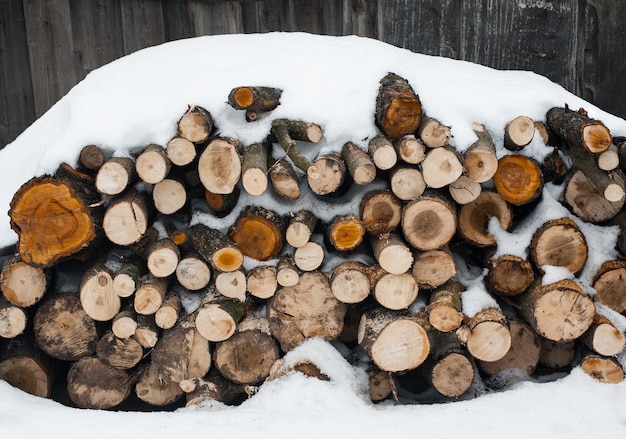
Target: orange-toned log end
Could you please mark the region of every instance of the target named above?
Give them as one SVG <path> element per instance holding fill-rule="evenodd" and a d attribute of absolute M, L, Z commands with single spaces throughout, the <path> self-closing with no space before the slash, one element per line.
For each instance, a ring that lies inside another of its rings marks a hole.
<path fill-rule="evenodd" d="M 537 199 L 541 194 L 543 186 L 543 179 L 540 167 L 536 161 L 529 157 L 521 155 L 506 155 L 501 158 L 498 163 L 498 169 L 493 177 L 493 181 L 497 191 L 501 195 L 503 199 L 512 204 L 517 206 L 529 203 Z"/>
<path fill-rule="evenodd" d="M 336 250 L 343 251 L 347 251 L 355 249 L 362 241 L 365 234 L 365 228 L 361 220 L 357 218 L 351 218 L 351 219 L 340 221 L 332 226 L 329 234 L 329 238 Z"/>
<path fill-rule="evenodd" d="M 16 192 L 10 204 L 9 214 L 11 221 L 11 227 L 17 233 L 19 238 L 18 249 L 20 257 L 26 263 L 41 267 L 47 267 L 53 265 L 57 260 L 71 255 L 85 248 L 96 236 L 95 225 L 91 216 L 89 207 L 67 183 L 49 178 L 36 178 L 25 184 Z"/>
<path fill-rule="evenodd" d="M 598 153 L 603 152 L 608 149 L 612 142 L 612 136 L 608 128 L 604 124 L 595 122 L 588 124 L 583 127 L 582 133 L 583 143 L 591 153 Z"/>
<path fill-rule="evenodd" d="M 382 119 L 382 125 L 385 132 L 391 139 L 397 139 L 409 134 L 414 133 L 420 125 L 422 110 L 421 104 L 415 95 L 406 93 L 408 94 L 399 94 L 391 100 L 384 113 Z"/>
<path fill-rule="evenodd" d="M 239 249 L 230 247 L 226 247 L 219 249 L 213 253 L 212 258 L 213 262 L 218 269 L 224 272 L 232 272 L 239 269 L 242 265 L 244 260 L 243 253 Z"/>
<path fill-rule="evenodd" d="M 234 94 L 234 98 L 237 104 L 242 108 L 246 108 L 252 104 L 254 97 L 254 95 L 251 89 L 247 87 L 239 87 Z"/>
<path fill-rule="evenodd" d="M 229 235 L 230 239 L 235 242 L 244 255 L 261 261 L 265 261 L 278 255 L 283 245 L 283 239 L 281 230 L 274 224 L 270 221 L 260 216 L 251 215 L 239 218 L 230 230 Z"/>

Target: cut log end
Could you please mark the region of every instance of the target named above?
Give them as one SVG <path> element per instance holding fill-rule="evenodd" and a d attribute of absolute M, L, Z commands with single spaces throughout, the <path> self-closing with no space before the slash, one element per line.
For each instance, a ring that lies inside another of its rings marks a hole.
<path fill-rule="evenodd" d="M 527 204 L 537 199 L 541 195 L 541 191 L 543 187 L 543 177 L 540 167 L 536 161 L 529 157 L 520 155 L 508 155 L 501 158 L 498 162 L 498 169 L 493 177 L 493 181 L 496 189 L 503 199 L 514 205 L 522 205 Z"/>

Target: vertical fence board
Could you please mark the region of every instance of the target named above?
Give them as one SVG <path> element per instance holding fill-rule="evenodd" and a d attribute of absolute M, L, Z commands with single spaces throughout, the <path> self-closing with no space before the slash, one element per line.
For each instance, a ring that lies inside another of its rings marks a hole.
<path fill-rule="evenodd" d="M 239 33 L 243 32 L 243 24 L 241 8 L 239 2 L 233 1 L 212 2 L 200 1 L 189 1 L 188 6 L 190 13 L 190 17 L 192 33 L 197 36 L 205 35 L 226 34 Z"/>
<path fill-rule="evenodd" d="M 121 5 L 122 26 L 124 49 L 124 53 L 129 54 L 138 50 L 165 42 L 165 32 L 162 3 L 158 1 L 130 0 L 122 0 Z"/>
<path fill-rule="evenodd" d="M 377 38 L 377 17 L 378 1 L 374 0 L 343 0 L 342 5 L 342 35 L 356 35 L 364 37 Z"/>
<path fill-rule="evenodd" d="M 197 36 L 192 33 L 191 26 L 190 15 L 187 1 L 175 0 L 163 0 L 163 9 L 165 33 L 165 40 L 170 41 Z"/>

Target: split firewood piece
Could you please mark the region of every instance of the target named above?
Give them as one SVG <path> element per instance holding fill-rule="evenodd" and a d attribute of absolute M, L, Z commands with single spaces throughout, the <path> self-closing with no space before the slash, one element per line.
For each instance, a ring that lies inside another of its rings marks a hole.
<path fill-rule="evenodd" d="M 240 86 L 232 89 L 228 97 L 228 101 L 229 105 L 238 110 L 255 110 L 270 111 L 276 108 L 279 104 L 282 90 L 277 88 L 264 86 Z"/>
<path fill-rule="evenodd" d="M 147 268 L 145 260 L 139 256 L 134 254 L 129 257 L 124 259 L 122 266 L 114 273 L 113 280 L 113 289 L 118 296 L 123 298 L 130 297 L 135 291 L 140 278 L 147 272 Z"/>
<path fill-rule="evenodd" d="M 146 315 L 153 315 L 161 306 L 165 297 L 169 284 L 170 278 L 166 277 L 156 277 L 150 275 L 140 281 L 135 293 L 133 302 L 135 311 L 139 314 Z"/>
<path fill-rule="evenodd" d="M 482 191 L 482 186 L 477 182 L 464 175 L 462 175 L 455 181 L 449 184 L 448 189 L 451 197 L 457 204 L 464 205 L 476 200 Z"/>
<path fill-rule="evenodd" d="M 23 333 L 27 326 L 28 318 L 25 312 L 22 308 L 12 304 L 2 296 L 0 296 L 0 338 L 10 339 L 14 338 Z"/>
<path fill-rule="evenodd" d="M 602 315 L 596 314 L 590 327 L 585 333 L 582 338 L 586 346 L 601 355 L 608 356 L 615 356 L 624 350 L 626 343 L 626 337 L 621 331 L 617 329 L 609 319 Z"/>
<path fill-rule="evenodd" d="M 134 184 L 137 179 L 137 174 L 135 168 L 135 161 L 129 157 L 112 157 L 99 168 L 95 178 L 95 185 L 98 192 L 107 195 L 117 195 L 122 193 L 129 187 Z"/>
<path fill-rule="evenodd" d="M 172 381 L 168 376 L 161 372 L 155 364 L 150 363 L 142 367 L 138 375 L 138 379 L 135 385 L 135 392 L 138 398 L 142 401 L 153 406 L 166 406 L 174 403 L 180 399 L 184 394 L 179 383 Z"/>
<path fill-rule="evenodd" d="M 509 319 L 497 308 L 489 307 L 478 312 L 468 320 L 466 324 L 461 326 L 457 331 L 457 335 L 462 342 L 466 344 L 468 350 L 472 356 L 478 360 L 494 362 L 503 358 L 508 351 L 511 345 L 511 337 L 509 325 Z"/>
<path fill-rule="evenodd" d="M 232 193 L 226 194 L 216 194 L 206 189 L 204 196 L 206 203 L 217 217 L 223 217 L 229 214 L 237 204 L 240 194 L 240 189 L 236 185 Z"/>
<path fill-rule="evenodd" d="M 302 209 L 291 215 L 286 231 L 285 236 L 287 243 L 296 248 L 304 246 L 310 239 L 318 222 L 317 216 L 312 212 L 310 210 Z"/>
<path fill-rule="evenodd" d="M 71 293 L 60 293 L 47 298 L 37 308 L 33 321 L 33 330 L 37 344 L 48 356 L 64 361 L 75 361 L 80 358 L 94 355 L 99 336 L 95 322 L 85 311 L 77 294 Z"/>
<path fill-rule="evenodd" d="M 506 126 L 504 132 L 504 144 L 505 148 L 511 151 L 519 151 L 529 144 L 533 139 L 535 132 L 535 123 L 530 117 L 524 116 L 518 116 L 509 122 Z"/>
<path fill-rule="evenodd" d="M 197 156 L 197 152 L 195 144 L 191 141 L 183 137 L 176 136 L 167 143 L 165 149 L 168 158 L 173 165 L 181 167 L 191 164 Z"/>
<path fill-rule="evenodd" d="M 5 298 L 13 305 L 24 308 L 30 307 L 40 301 L 45 294 L 48 288 L 48 272 L 46 269 L 34 266 L 26 263 L 16 254 L 5 261 L 0 277 L 0 288 Z"/>
<path fill-rule="evenodd" d="M 296 141 L 302 141 L 312 143 L 317 143 L 322 139 L 323 135 L 321 127 L 317 124 L 297 120 L 281 119 L 277 119 L 272 122 L 271 134 L 272 134 L 296 167 L 306 173 L 311 163 L 308 158 L 301 153 L 297 146 Z"/>
<path fill-rule="evenodd" d="M 365 227 L 361 219 L 357 215 L 351 214 L 346 214 L 344 215 L 337 215 L 331 220 L 327 228 L 327 237 L 334 248 L 339 251 L 349 251 L 353 250 L 360 245 L 366 232 Z"/>
<path fill-rule="evenodd" d="M 236 299 L 242 302 L 246 301 L 246 276 L 243 270 L 239 269 L 234 271 L 218 273 L 215 279 L 215 287 L 222 295 L 229 298 Z"/>
<path fill-rule="evenodd" d="M 358 343 L 380 369 L 390 372 L 400 372 L 415 369 L 425 361 L 430 352 L 431 346 L 428 334 L 428 323 L 426 317 L 421 314 L 413 315 L 406 313 L 400 313 L 382 309 L 375 309 L 362 315 L 358 335 Z"/>
<path fill-rule="evenodd" d="M 614 144 L 611 144 L 608 149 L 597 155 L 597 162 L 598 168 L 602 170 L 607 172 L 612 171 L 616 169 L 620 166 L 620 160 L 618 147 Z"/>
<path fill-rule="evenodd" d="M 155 144 L 149 144 L 137 157 L 135 161 L 135 168 L 138 176 L 144 183 L 155 184 L 163 180 L 168 174 L 172 165 L 163 146 Z"/>
<path fill-rule="evenodd" d="M 511 318 L 510 323 L 511 345 L 507 353 L 501 359 L 494 361 L 479 361 L 478 364 L 482 371 L 489 375 L 494 375 L 506 369 L 518 369 L 530 375 L 534 372 L 538 364 L 540 355 L 541 347 L 539 336 L 534 332 L 530 326 L 520 319 L 516 318 Z"/>
<path fill-rule="evenodd" d="M 621 314 L 626 314 L 626 296 L 624 293 L 626 286 L 626 262 L 619 260 L 611 260 L 604 262 L 593 277 L 592 286 L 596 292 L 594 296 L 594 300 L 603 304 Z"/>
<path fill-rule="evenodd" d="M 396 231 L 401 221 L 402 210 L 403 206 L 402 201 L 392 192 L 388 190 L 377 190 L 369 192 L 363 196 L 359 208 L 359 215 L 367 232 L 374 237 L 380 237 Z"/>
<path fill-rule="evenodd" d="M 407 245 L 402 241 L 398 235 L 394 234 L 383 235 L 379 238 L 374 237 L 370 240 L 374 256 L 380 266 L 389 273 L 396 274 L 406 273 L 410 269 L 413 262 L 413 256 Z"/>
<path fill-rule="evenodd" d="M 96 264 L 83 274 L 80 287 L 80 300 L 82 307 L 89 317 L 97 321 L 109 321 L 120 311 L 121 305 L 121 300 L 113 288 L 113 280 L 111 271 L 105 266 L 101 264 Z"/>
<path fill-rule="evenodd" d="M 213 140 L 208 144 L 200 156 L 198 163 L 198 171 L 200 179 L 204 187 L 209 191 L 216 194 L 228 194 L 232 193 L 241 176 L 242 165 L 239 150 L 240 145 L 236 139 L 219 137 Z"/>
<path fill-rule="evenodd" d="M 596 380 L 605 383 L 609 383 L 616 384 L 624 381 L 626 376 L 623 368 L 619 361 L 613 357 L 605 356 L 589 353 L 582 358 L 580 365 L 582 371 Z"/>
<path fill-rule="evenodd" d="M 243 265 L 244 256 L 243 247 L 239 246 L 220 231 L 207 226 L 201 223 L 197 223 L 187 228 L 187 233 L 188 239 L 192 246 L 211 266 L 215 270 L 219 272 L 230 272 L 238 270 Z"/>
<path fill-rule="evenodd" d="M 273 265 L 260 265 L 249 270 L 246 277 L 247 291 L 253 296 L 260 299 L 268 299 L 274 295 L 278 287 L 277 274 L 277 267 Z"/>
<path fill-rule="evenodd" d="M 578 112 L 565 107 L 554 107 L 549 110 L 546 115 L 546 121 L 549 127 L 563 139 L 573 148 L 579 148 L 584 149 L 592 153 L 599 153 L 604 151 L 612 144 L 612 137 L 609 130 L 601 121 L 595 120 L 590 118 L 582 108 Z"/>
<path fill-rule="evenodd" d="M 489 181 L 497 171 L 498 165 L 498 159 L 496 153 L 496 148 L 492 138 L 484 125 L 476 123 L 473 123 L 473 130 L 478 139 L 463 152 L 463 160 L 466 170 L 466 174 L 468 178 L 478 183 L 483 183 Z"/>
<path fill-rule="evenodd" d="M 327 276 L 322 273 L 316 271 L 303 273 L 300 277 L 298 284 L 291 287 L 285 287 L 278 290 L 268 302 L 268 316 L 272 333 L 279 342 L 283 351 L 288 352 L 308 337 L 321 336 L 327 341 L 335 340 L 341 333 L 346 312 L 346 305 L 336 299 L 332 293 Z M 307 303 L 306 307 L 302 307 L 302 303 Z"/>
<path fill-rule="evenodd" d="M 584 334 L 592 324 L 595 313 L 595 307 L 593 301 L 585 293 L 578 283 L 569 279 L 565 279 L 545 285 L 539 279 L 524 293 L 515 297 L 516 306 L 519 307 L 520 314 L 531 327 L 542 336 L 551 340 L 565 342 L 573 340 Z"/>
<path fill-rule="evenodd" d="M 398 160 L 397 154 L 392 142 L 388 138 L 381 134 L 379 134 L 371 139 L 368 143 L 368 153 L 376 167 L 381 170 L 388 170 L 394 167 Z"/>
<path fill-rule="evenodd" d="M 426 311 L 430 325 L 437 330 L 444 333 L 450 332 L 459 328 L 463 322 L 464 316 L 463 312 L 461 294 L 465 289 L 461 283 L 455 280 L 450 280 L 432 291 Z"/>
<path fill-rule="evenodd" d="M 161 238 L 151 244 L 147 251 L 146 264 L 149 272 L 154 276 L 164 278 L 168 277 L 175 273 L 175 272 L 180 260 L 180 251 L 177 245 L 173 243 L 171 239 L 167 238 Z"/>
<path fill-rule="evenodd" d="M 165 215 L 171 215 L 181 210 L 187 203 L 188 194 L 185 185 L 179 180 L 171 178 L 166 178 L 154 185 L 152 192 L 152 196 L 155 208 L 159 212 Z"/>
<path fill-rule="evenodd" d="M 0 379 L 17 388 L 32 395 L 44 398 L 49 398 L 53 387 L 54 367 L 49 360 L 36 346 L 29 337 L 21 336 L 10 340 L 6 347 L 0 355 Z"/>
<path fill-rule="evenodd" d="M 443 124 L 437 119 L 422 115 L 418 130 L 419 136 L 424 145 L 430 148 L 435 148 L 444 146 L 448 144 L 449 140 L 452 136 L 451 131 L 451 127 Z"/>
<path fill-rule="evenodd" d="M 591 177 L 581 170 L 572 168 L 566 177 L 564 182 L 565 190 L 563 196 L 564 201 L 578 217 L 584 221 L 594 223 L 600 223 L 613 218 L 620 212 L 625 203 L 626 199 L 623 195 L 623 189 L 626 185 L 625 179 L 620 172 L 613 172 L 606 176 L 605 185 L 598 186 Z"/>
<path fill-rule="evenodd" d="M 520 155 L 506 155 L 499 159 L 498 164 L 498 168 L 493 177 L 494 184 L 497 191 L 505 201 L 516 206 L 524 205 L 532 202 L 538 199 L 541 195 L 543 187 L 543 175 L 539 164 L 531 157 Z"/>
<path fill-rule="evenodd" d="M 372 267 L 369 271 L 370 283 L 372 287 L 372 294 L 376 301 L 386 309 L 395 310 L 402 310 L 407 309 L 414 302 L 418 295 L 419 289 L 416 281 L 408 272 L 397 274 L 390 273 L 379 267 Z"/>
<path fill-rule="evenodd" d="M 137 319 L 137 315 L 131 304 L 127 304 L 121 309 L 119 313 L 114 316 L 111 322 L 111 330 L 114 335 L 122 339 L 132 337 L 136 332 L 138 326 Z"/>
<path fill-rule="evenodd" d="M 143 347 L 134 338 L 127 338 L 123 339 L 116 336 L 111 331 L 107 331 L 99 340 L 96 347 L 96 352 L 97 358 L 105 364 L 120 369 L 130 369 L 136 366 L 143 357 Z"/>
<path fill-rule="evenodd" d="M 372 366 L 367 368 L 369 396 L 372 402 L 377 402 L 382 401 L 397 393 L 392 373 L 390 372 L 381 370 L 373 364 Z"/>
<path fill-rule="evenodd" d="M 371 289 L 371 285 L 368 266 L 361 262 L 354 260 L 350 260 L 341 263 L 334 268 L 329 274 L 329 278 L 332 294 L 340 301 L 347 304 L 353 304 L 362 302 L 369 296 Z"/>
<path fill-rule="evenodd" d="M 177 127 L 178 136 L 182 137 L 194 143 L 203 143 L 208 139 L 214 127 L 214 123 L 210 114 L 207 110 L 200 106 L 192 105 L 186 111 L 178 122 Z"/>
<path fill-rule="evenodd" d="M 372 182 L 376 176 L 376 167 L 369 154 L 353 143 L 352 142 L 348 142 L 343 145 L 341 155 L 352 178 L 355 184 L 362 185 L 366 185 Z"/>
<path fill-rule="evenodd" d="M 241 179 L 243 188 L 250 194 L 256 196 L 263 194 L 266 190 L 268 185 L 268 142 L 261 142 L 249 145 L 244 150 L 242 158 L 242 167 L 241 169 L 242 175 Z"/>
<path fill-rule="evenodd" d="M 332 152 L 318 156 L 307 170 L 307 181 L 310 188 L 315 194 L 322 196 L 337 193 L 343 185 L 346 180 L 347 169 L 344 161 L 340 154 L 336 152 Z"/>
<path fill-rule="evenodd" d="M 303 246 L 296 249 L 293 255 L 293 260 L 298 269 L 304 272 L 317 270 L 321 266 L 324 261 L 325 253 L 324 247 L 320 244 L 314 241 L 310 241 Z"/>
<path fill-rule="evenodd" d="M 504 254 L 494 258 L 490 258 L 487 268 L 488 272 L 485 281 L 487 288 L 494 293 L 504 297 L 515 296 L 522 293 L 531 285 L 535 278 L 533 267 L 529 261 L 516 255 L 508 254 Z"/>
<path fill-rule="evenodd" d="M 532 259 L 539 270 L 542 271 L 542 266 L 546 265 L 564 267 L 574 274 L 579 274 L 582 270 L 587 260 L 588 252 L 587 242 L 585 236 L 574 221 L 569 218 L 566 217 L 548 221 L 538 228 L 533 235 L 529 252 Z"/>
<path fill-rule="evenodd" d="M 473 245 L 480 247 L 488 247 L 496 244 L 495 238 L 488 230 L 490 218 L 495 217 L 498 221 L 503 230 L 507 230 L 512 226 L 513 218 L 512 209 L 499 193 L 492 190 L 484 190 L 475 201 L 462 206 L 458 219 L 458 228 L 461 235 L 464 239 Z"/>
<path fill-rule="evenodd" d="M 287 224 L 286 218 L 271 210 L 258 206 L 247 206 L 244 207 L 237 220 L 229 230 L 228 235 L 231 240 L 235 243 L 244 255 L 260 261 L 264 261 L 272 258 L 278 255 L 284 244 L 284 235 Z"/>
<path fill-rule="evenodd" d="M 564 342 L 557 342 L 540 336 L 541 352 L 540 350 L 539 364 L 551 369 L 562 369 L 571 365 L 576 355 L 577 347 L 576 341 Z"/>
<path fill-rule="evenodd" d="M 463 165 L 456 151 L 450 147 L 442 147 L 433 149 L 427 153 L 425 158 L 422 162 L 422 175 L 427 186 L 434 188 L 441 188 L 455 182 L 462 174 L 464 170 Z"/>
<path fill-rule="evenodd" d="M 199 333 L 210 342 L 219 342 L 227 339 L 235 333 L 237 324 L 244 316 L 246 309 L 246 303 L 236 299 L 223 297 L 214 287 L 207 291 L 195 316 L 195 326 Z"/>
<path fill-rule="evenodd" d="M 132 190 L 121 197 L 111 201 L 105 212 L 102 226 L 106 236 L 112 243 L 123 246 L 127 246 L 137 243 L 146 232 L 150 223 L 151 213 L 149 209 L 149 204 L 146 200 L 145 195 L 137 191 Z"/>
<path fill-rule="evenodd" d="M 448 244 L 456 232 L 457 224 L 457 218 L 456 209 L 453 202 L 438 194 L 434 193 L 426 193 L 417 199 L 410 202 L 404 206 L 402 213 L 401 227 L 405 238 L 414 248 L 425 251 L 438 249 Z M 442 150 L 440 148 L 433 151 Z"/>
<path fill-rule="evenodd" d="M 391 139 L 398 139 L 405 135 L 412 134 L 417 130 L 420 124 L 422 112 L 422 107 L 419 99 L 410 85 L 407 80 L 394 73 L 389 73 L 381 80 L 376 101 L 375 120 L 377 126 Z"/>
<path fill-rule="evenodd" d="M 300 198 L 300 191 L 299 180 L 291 164 L 284 157 L 275 161 L 269 169 L 268 173 L 272 186 L 277 194 L 288 199 L 293 200 Z"/>
<path fill-rule="evenodd" d="M 209 283 L 211 279 L 211 270 L 207 262 L 198 254 L 194 252 L 190 252 L 182 256 L 180 261 L 177 266 L 175 272 L 177 281 L 185 288 L 191 291 L 197 291 L 206 287 Z"/>
<path fill-rule="evenodd" d="M 73 363 L 67 375 L 67 388 L 70 399 L 78 408 L 97 409 L 109 409 L 118 405 L 129 397 L 131 389 L 131 380 L 128 372 L 106 364 L 96 357 L 84 357 Z"/>
<path fill-rule="evenodd" d="M 97 171 L 103 165 L 105 161 L 105 154 L 103 150 L 96 145 L 87 145 L 81 149 L 78 161 L 81 167 L 87 170 L 93 171 Z"/>
<path fill-rule="evenodd" d="M 279 259 L 276 264 L 276 281 L 280 286 L 285 287 L 290 287 L 296 285 L 298 282 L 301 271 L 296 265 L 292 254 L 283 254 Z"/>
<path fill-rule="evenodd" d="M 426 149 L 424 143 L 413 135 L 411 134 L 398 139 L 393 142 L 395 148 L 398 156 L 403 162 L 415 165 L 423 162 L 426 156 Z"/>
<path fill-rule="evenodd" d="M 133 337 L 146 349 L 150 349 L 154 347 L 158 341 L 160 334 L 160 328 L 157 327 L 154 319 L 154 315 L 147 315 L 137 314 L 137 326 Z"/>
<path fill-rule="evenodd" d="M 219 343 L 216 347 L 214 355 L 214 364 L 222 376 L 236 384 L 253 385 L 262 383 L 269 375 L 272 367 L 280 355 L 278 344 L 270 334 L 258 329 L 250 329 L 238 332 L 228 339 Z"/>
<path fill-rule="evenodd" d="M 424 193 L 426 189 L 426 183 L 423 177 L 422 171 L 416 167 L 413 167 L 404 165 L 400 165 L 392 169 L 389 178 L 391 191 L 401 200 L 406 201 L 411 201 L 416 199 Z"/>
<path fill-rule="evenodd" d="M 417 251 L 414 256 L 414 262 L 412 270 L 412 274 L 418 284 L 419 288 L 426 289 L 433 289 L 442 285 L 456 275 L 456 264 L 453 256 L 448 247 L 442 247 L 441 249 L 425 251 Z"/>
<path fill-rule="evenodd" d="M 87 248 L 97 241 L 99 226 L 101 222 L 101 211 L 92 207 L 100 201 L 100 194 L 96 191 L 93 178 L 74 170 L 74 177 L 54 177 L 46 176 L 33 178 L 19 188 L 11 199 L 9 214 L 11 227 L 18 235 L 18 251 L 21 259 L 26 263 L 41 267 L 48 267 Z M 71 176 L 71 171 L 67 170 L 62 172 Z"/>
<path fill-rule="evenodd" d="M 166 294 L 161 305 L 154 315 L 156 324 L 159 328 L 166 329 L 172 328 L 177 322 L 182 311 L 181 297 L 178 291 L 170 290 Z"/>

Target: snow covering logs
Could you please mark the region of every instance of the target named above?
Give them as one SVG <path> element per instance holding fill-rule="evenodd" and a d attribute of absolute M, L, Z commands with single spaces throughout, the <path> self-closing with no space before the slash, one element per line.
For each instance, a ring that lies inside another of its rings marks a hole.
<path fill-rule="evenodd" d="M 624 380 L 624 371 L 615 357 L 624 350 L 625 336 L 600 309 L 626 314 L 626 261 L 606 260 L 593 276 L 594 295 L 585 290 L 578 277 L 587 263 L 589 246 L 580 224 L 623 224 L 626 140 L 613 138 L 601 121 L 591 120 L 582 109 L 550 108 L 543 122 L 521 115 L 503 126 L 503 145 L 497 145 L 483 123 L 474 123 L 476 141 L 462 152 L 450 146 L 451 127 L 424 113 L 418 97 L 406 79 L 391 73 L 381 80 L 373 118 L 380 131 L 364 148 L 350 141 L 333 151 L 314 154 L 324 129 L 313 121 L 274 119 L 264 141 L 246 146 L 234 138 L 222 138 L 209 111 L 191 105 L 178 122 L 178 131 L 166 145 L 150 144 L 136 156 L 115 156 L 92 144 L 82 150 L 76 167 L 61 163 L 56 174 L 33 178 L 16 192 L 10 206 L 10 223 L 19 236 L 16 252 L 4 258 L 1 275 L 0 320 L 0 377 L 28 392 L 84 408 L 147 407 L 162 409 L 214 400 L 234 405 L 253 395 L 259 385 L 287 373 L 280 358 L 310 336 L 341 344 L 348 360 L 368 371 L 371 400 L 417 397 L 431 388 L 428 398 L 443 401 L 477 394 L 476 386 L 510 369 L 533 376 L 580 367 L 593 378 L 610 383 Z M 536 227 L 524 255 L 505 253 L 492 233 L 494 224 L 512 233 L 536 209 L 547 181 L 562 186 L 566 216 L 548 219 Z M 281 89 L 243 85 L 228 92 L 226 101 L 252 124 L 268 116 L 280 103 Z M 536 135 L 555 150 L 541 162 L 523 152 Z M 469 285 L 460 272 L 460 265 L 480 268 L 485 274 Z M 303 362 L 295 370 L 322 379 L 329 379 L 312 363 Z M 469 290 L 482 292 L 488 300 L 464 307 Z M 549 266 L 565 269 L 572 276 L 559 279 L 545 278 Z M 290 208 L 310 193 L 309 204 L 294 211 Z M 626 254 L 624 232 L 616 244 L 620 255 Z"/>

